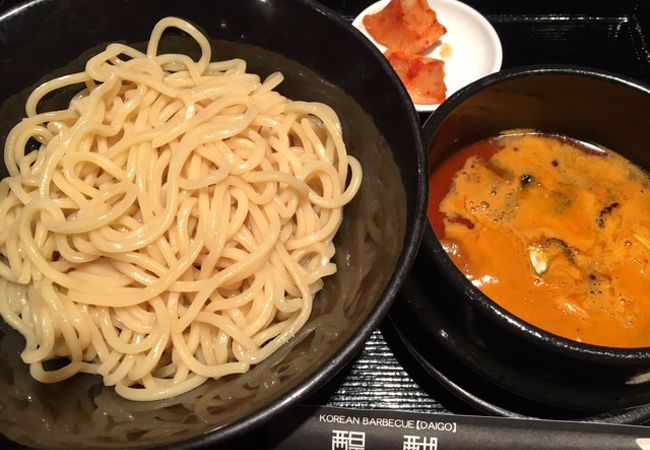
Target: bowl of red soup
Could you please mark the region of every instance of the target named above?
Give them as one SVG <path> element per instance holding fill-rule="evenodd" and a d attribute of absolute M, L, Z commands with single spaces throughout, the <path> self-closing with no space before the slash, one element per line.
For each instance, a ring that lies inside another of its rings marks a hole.
<path fill-rule="evenodd" d="M 606 400 L 553 399 L 549 402 L 586 409 L 625 407 L 650 401 L 650 281 L 650 89 L 641 83 L 591 68 L 534 66 L 503 71 L 477 81 L 450 97 L 424 125 L 424 136 L 429 145 L 430 183 L 428 212 L 430 227 L 424 238 L 425 253 L 451 294 L 428 296 L 431 302 L 452 302 L 462 305 L 464 329 L 480 346 L 498 348 L 501 353 L 527 367 L 547 371 L 549 379 L 568 376 L 585 383 L 599 383 L 604 389 L 615 386 L 621 394 Z M 519 380 L 507 380 L 476 363 L 474 369 L 519 394 L 549 403 L 548 394 Z"/>

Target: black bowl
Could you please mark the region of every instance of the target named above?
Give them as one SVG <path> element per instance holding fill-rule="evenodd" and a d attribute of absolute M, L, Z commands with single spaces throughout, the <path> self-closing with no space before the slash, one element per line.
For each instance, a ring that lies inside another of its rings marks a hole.
<path fill-rule="evenodd" d="M 209 382 L 184 395 L 164 401 L 137 403 L 119 398 L 111 388 L 103 388 L 99 377 L 79 376 L 58 384 L 42 385 L 33 381 L 19 356 L 24 340 L 10 329 L 0 330 L 0 433 L 24 445 L 45 448 L 133 448 L 169 445 L 182 449 L 214 444 L 247 432 L 322 386 L 353 357 L 390 307 L 417 253 L 426 218 L 426 159 L 419 132 L 419 122 L 409 97 L 381 54 L 363 36 L 330 10 L 311 0 L 238 0 L 234 2 L 101 0 L 33 0 L 0 16 L 2 42 L 0 84 L 0 137 L 3 142 L 10 127 L 25 114 L 23 108 L 27 93 L 41 82 L 56 75 L 81 70 L 87 57 L 115 40 L 142 46 L 156 21 L 171 14 L 191 21 L 211 39 L 214 59 L 246 58 L 249 71 L 264 76 L 279 69 L 286 77 L 279 90 L 290 98 L 329 103 L 339 114 L 349 152 L 361 161 L 365 177 L 358 196 L 345 210 L 343 223 L 336 240 L 338 273 L 325 281 L 325 287 L 315 301 L 313 313 L 302 331 L 277 353 L 245 374 Z M 181 35 L 163 40 L 164 51 L 197 51 Z M 54 108 L 66 99 L 54 96 L 45 100 Z"/>
<path fill-rule="evenodd" d="M 646 144 L 650 138 L 650 90 L 637 82 L 617 75 L 587 68 L 563 66 L 535 66 L 507 70 L 486 77 L 464 88 L 449 99 L 426 121 L 423 131 L 431 170 L 461 147 L 487 137 L 494 136 L 505 130 L 530 129 L 573 137 L 580 140 L 598 143 L 621 154 L 642 168 L 650 171 L 650 153 Z M 452 262 L 429 226 L 425 231 L 424 249 L 435 270 L 442 274 L 441 281 L 446 287 L 447 295 L 430 295 L 431 302 L 460 302 L 464 322 L 462 326 L 469 338 L 481 348 L 496 349 L 503 360 L 509 360 L 512 365 L 540 374 L 538 380 L 571 379 L 575 386 L 603 389 L 602 396 L 581 395 L 578 388 L 574 394 L 550 395 L 544 383 L 530 382 L 523 377 L 506 376 L 497 368 L 477 363 L 477 359 L 462 355 L 466 364 L 497 384 L 525 397 L 562 407 L 596 410 L 642 404 L 650 401 L 650 387 L 645 383 L 632 383 L 633 378 L 650 370 L 650 348 L 624 349 L 584 344 L 551 334 L 520 319 L 499 306 L 474 286 Z"/>

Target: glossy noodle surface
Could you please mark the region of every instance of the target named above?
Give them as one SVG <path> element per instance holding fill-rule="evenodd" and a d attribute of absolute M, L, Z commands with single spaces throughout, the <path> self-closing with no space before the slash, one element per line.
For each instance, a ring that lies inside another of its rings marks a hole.
<path fill-rule="evenodd" d="M 81 372 L 97 374 L 120 395 L 130 400 L 158 400 L 178 395 L 213 379 L 248 371 L 285 345 L 305 325 L 323 278 L 335 272 L 333 239 L 342 221 L 343 208 L 360 188 L 362 170 L 357 160 L 347 154 L 338 116 L 325 104 L 289 100 L 274 90 L 284 79 L 278 72 L 263 80 L 247 71 L 244 59 L 212 62 L 209 42 L 196 28 L 181 19 L 165 18 L 154 27 L 145 53 L 121 44 L 112 44 L 87 62 L 85 71 L 55 79 L 36 89 L 26 103 L 27 116 L 10 132 L 5 144 L 5 162 L 10 175 L 0 183 L 0 277 L 0 314 L 27 342 L 21 356 L 35 379 L 46 383 L 61 381 Z M 202 51 L 197 61 L 184 54 L 158 54 L 158 43 L 167 28 L 178 28 L 195 39 Z M 77 84 L 80 90 L 66 110 L 39 112 L 39 102 L 52 91 Z"/>

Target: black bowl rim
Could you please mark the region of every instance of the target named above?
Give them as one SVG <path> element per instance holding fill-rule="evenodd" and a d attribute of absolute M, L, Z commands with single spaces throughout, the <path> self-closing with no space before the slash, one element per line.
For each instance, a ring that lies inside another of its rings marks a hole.
<path fill-rule="evenodd" d="M 420 122 L 409 95 L 387 61 L 375 46 L 360 32 L 337 13 L 315 0 L 295 0 L 328 19 L 330 23 L 352 36 L 365 48 L 367 54 L 373 57 L 380 64 L 392 83 L 393 89 L 403 104 L 409 106 L 407 119 L 415 138 L 415 151 L 417 171 L 417 192 L 412 215 L 412 228 L 406 232 L 401 253 L 396 263 L 396 268 L 389 280 L 386 287 L 365 321 L 344 345 L 320 369 L 283 395 L 256 411 L 243 418 L 200 435 L 161 447 L 177 450 L 193 449 L 221 443 L 241 436 L 271 419 L 314 392 L 332 378 L 357 354 L 371 333 L 386 315 L 392 303 L 397 297 L 400 287 L 406 279 L 419 249 L 425 227 L 428 185 L 427 159 L 420 133 Z M 0 22 L 30 7 L 55 0 L 29 0 L 0 14 Z"/>
<path fill-rule="evenodd" d="M 550 333 L 519 318 L 497 304 L 467 280 L 464 274 L 455 266 L 442 247 L 430 224 L 427 219 L 423 240 L 423 247 L 431 256 L 437 268 L 455 288 L 469 299 L 483 314 L 503 328 L 522 336 L 529 341 L 553 352 L 597 363 L 610 363 L 618 365 L 633 365 L 650 362 L 650 347 L 621 348 L 582 343 Z M 623 86 L 642 95 L 650 96 L 650 87 L 637 80 L 609 71 L 586 66 L 563 64 L 534 64 L 506 69 L 484 77 L 462 88 L 445 101 L 425 122 L 422 128 L 425 151 L 429 157 L 429 146 L 438 128 L 449 114 L 464 101 L 482 90 L 514 79 L 544 75 L 553 75 L 583 77 Z"/>

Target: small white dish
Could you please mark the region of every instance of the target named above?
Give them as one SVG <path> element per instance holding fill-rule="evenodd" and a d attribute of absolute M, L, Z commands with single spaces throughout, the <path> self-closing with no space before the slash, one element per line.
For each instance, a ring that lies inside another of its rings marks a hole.
<path fill-rule="evenodd" d="M 500 70 L 502 62 L 502 49 L 500 40 L 495 30 L 485 17 L 469 6 L 457 0 L 428 0 L 429 6 L 436 12 L 438 20 L 447 30 L 438 43 L 421 55 L 443 60 L 445 64 L 445 82 L 447 89 L 446 97 L 448 98 L 455 92 L 473 81 Z M 382 53 L 386 51 L 386 47 L 376 42 L 368 32 L 363 23 L 363 17 L 378 12 L 387 6 L 390 0 L 381 0 L 369 6 L 356 17 L 352 24 L 364 34 Z M 436 104 L 413 104 L 418 112 L 432 112 L 440 105 Z"/>

